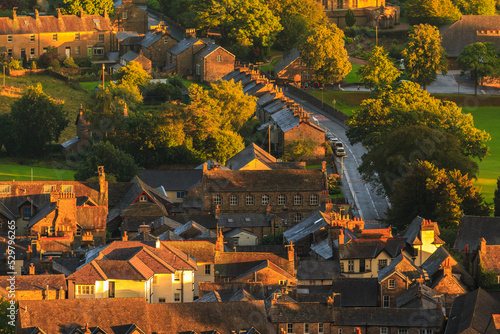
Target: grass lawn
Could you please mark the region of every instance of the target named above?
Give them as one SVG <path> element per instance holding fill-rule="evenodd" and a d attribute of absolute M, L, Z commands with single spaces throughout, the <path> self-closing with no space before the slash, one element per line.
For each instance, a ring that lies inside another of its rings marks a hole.
<path fill-rule="evenodd" d="M 282 58 L 274 58 L 271 63 L 270 65 L 265 65 L 261 67 L 261 71 L 270 71 L 274 69 L 274 64 L 280 60 Z"/>
<path fill-rule="evenodd" d="M 74 180 L 75 171 L 71 170 L 51 168 L 52 167 L 37 166 L 37 164 L 29 165 L 23 165 L 7 162 L 0 162 L 0 181 L 10 181 L 14 180 L 19 181 L 31 181 L 31 171 L 33 168 L 33 181 L 70 181 Z"/>
<path fill-rule="evenodd" d="M 334 106 L 333 101 L 336 100 L 335 107 L 343 112 L 348 115 L 352 115 L 353 112 L 358 110 L 359 106 L 363 99 L 367 98 L 369 96 L 364 92 L 347 92 L 326 90 L 324 93 L 323 101 L 329 105 Z M 313 91 L 309 91 L 309 93 L 319 99 L 323 98 L 321 90 L 315 90 Z"/>
<path fill-rule="evenodd" d="M 477 184 L 478 186 L 482 187 L 482 192 L 485 198 L 486 202 L 492 203 L 494 191 L 496 188 L 496 181 L 500 174 L 500 170 L 499 166 L 500 160 L 500 107 L 485 107 L 469 108 L 465 107 L 462 111 L 473 114 L 474 119 L 474 123 L 477 128 L 486 130 L 491 135 L 492 139 L 487 144 L 490 148 L 490 154 L 480 162 L 478 160 L 479 168 L 479 174 Z"/>
<path fill-rule="evenodd" d="M 196 84 L 201 86 L 205 89 L 207 89 L 210 87 L 206 84 L 201 83 L 194 81 L 190 81 L 186 79 L 182 78 L 181 79 L 185 87 L 188 88 L 193 84 Z"/>
<path fill-rule="evenodd" d="M 357 72 L 362 65 L 354 63 L 351 63 L 352 67 L 352 69 L 349 73 L 345 78 L 345 83 L 359 83 L 361 80 L 360 76 L 357 73 Z"/>
<path fill-rule="evenodd" d="M 80 85 L 90 93 L 94 92 L 94 89 L 98 86 L 102 84 L 102 81 L 93 81 L 91 82 L 80 82 Z M 110 81 L 106 81 L 105 83 L 106 87 L 108 85 Z"/>
<path fill-rule="evenodd" d="M 38 82 L 42 84 L 44 92 L 55 99 L 64 101 L 64 109 L 68 112 L 69 126 L 61 133 L 60 143 L 72 138 L 76 135 L 75 120 L 81 104 L 85 105 L 87 103 L 89 95 L 86 91 L 78 90 L 73 89 L 66 83 L 58 79 L 48 76 L 40 75 L 28 75 L 21 77 L 6 77 L 6 85 L 16 87 L 21 89 L 24 94 L 28 86 L 35 86 Z M 9 113 L 11 104 L 21 97 L 0 96 L 0 113 Z"/>
<path fill-rule="evenodd" d="M 320 169 L 322 166 L 319 164 L 315 165 L 306 165 L 306 169 Z"/>

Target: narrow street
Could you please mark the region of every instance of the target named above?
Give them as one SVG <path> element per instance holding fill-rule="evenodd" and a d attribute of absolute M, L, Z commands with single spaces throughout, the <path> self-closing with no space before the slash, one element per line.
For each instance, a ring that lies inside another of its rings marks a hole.
<path fill-rule="evenodd" d="M 330 115 L 324 114 L 321 110 L 293 95 L 285 91 L 286 96 L 301 104 L 304 109 L 316 117 L 322 126 L 326 128 L 340 139 L 344 144 L 346 150 L 347 156 L 343 158 L 342 192 L 348 201 L 353 204 L 353 209 L 354 215 L 362 218 L 367 223 L 374 223 L 373 228 L 378 228 L 377 220 L 385 219 L 387 209 L 389 204 L 386 197 L 378 195 L 375 189 L 369 184 L 363 181 L 358 171 L 362 155 L 368 151 L 360 144 L 351 145 L 348 140 L 345 132 L 347 128 L 344 124 Z M 342 162 L 339 157 L 335 157 L 335 160 L 339 173 L 342 169 Z M 369 224 L 365 227 L 370 228 Z"/>

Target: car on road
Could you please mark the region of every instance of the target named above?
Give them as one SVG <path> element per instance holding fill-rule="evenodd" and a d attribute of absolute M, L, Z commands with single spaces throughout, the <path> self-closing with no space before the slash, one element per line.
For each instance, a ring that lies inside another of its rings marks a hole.
<path fill-rule="evenodd" d="M 341 147 L 335 146 L 335 152 L 336 156 L 346 156 L 345 148 L 343 146 Z"/>
<path fill-rule="evenodd" d="M 333 143 L 339 141 L 339 138 L 335 136 L 336 135 L 330 132 L 326 132 L 325 134 L 325 138 L 331 143 Z"/>

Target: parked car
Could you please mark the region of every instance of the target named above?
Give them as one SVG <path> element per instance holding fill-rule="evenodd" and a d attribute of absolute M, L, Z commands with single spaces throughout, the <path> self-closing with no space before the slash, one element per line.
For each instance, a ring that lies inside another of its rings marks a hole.
<path fill-rule="evenodd" d="M 339 141 L 339 138 L 334 135 L 334 134 L 330 132 L 326 132 L 325 134 L 325 138 L 331 143 L 333 143 Z"/>
<path fill-rule="evenodd" d="M 339 147 L 340 146 L 335 146 L 335 152 L 336 156 L 346 156 L 345 148 L 343 146 Z"/>

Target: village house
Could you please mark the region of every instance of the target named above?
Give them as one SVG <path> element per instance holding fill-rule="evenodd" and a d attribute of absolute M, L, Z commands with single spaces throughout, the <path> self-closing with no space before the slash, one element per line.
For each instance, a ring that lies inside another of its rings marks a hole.
<path fill-rule="evenodd" d="M 277 79 L 282 80 L 286 82 L 292 82 L 298 84 L 299 86 L 304 84 L 312 79 L 314 74 L 312 70 L 308 69 L 305 63 L 301 60 L 299 51 L 297 48 L 293 48 L 293 49 L 284 54 L 280 60 L 274 65 L 274 74 Z"/>
<path fill-rule="evenodd" d="M 235 67 L 235 55 L 218 45 L 211 43 L 194 55 L 195 77 L 199 82 L 215 82 L 223 78 L 227 74 L 233 71 Z"/>
<path fill-rule="evenodd" d="M 194 36 L 194 30 L 188 34 L 186 34 L 186 38 L 167 50 L 167 55 L 166 55 L 168 64 L 162 69 L 168 73 L 176 74 L 180 76 L 189 76 L 194 75 L 194 54 L 205 48 L 207 44 Z"/>
<path fill-rule="evenodd" d="M 39 57 L 51 47 L 56 47 L 60 58 L 82 58 L 103 59 L 108 52 L 116 50 L 118 46 L 115 33 L 112 28 L 111 22 L 106 11 L 101 15 L 87 15 L 82 11 L 77 15 L 62 15 L 58 9 L 56 16 L 41 16 L 35 8 L 35 16 L 18 16 L 14 8 L 12 18 L 6 17 L 0 18 L 0 46 L 5 46 L 9 57 L 26 61 Z"/>
<path fill-rule="evenodd" d="M 112 23 L 113 25 L 113 30 L 117 32 L 132 31 L 143 34 L 149 30 L 148 15 L 146 3 L 140 0 L 119 0 L 114 2 L 115 12 L 115 16 Z"/>
<path fill-rule="evenodd" d="M 65 275 L 60 274 L 58 275 L 35 275 L 33 266 L 32 272 L 30 275 L 19 275 L 15 277 L 15 297 L 16 301 L 25 300 L 45 300 L 66 299 L 66 292 L 67 288 Z M 0 276 L 0 295 L 9 300 L 8 296 L 11 283 L 8 279 L 12 276 Z"/>
<path fill-rule="evenodd" d="M 232 170 L 260 170 L 283 169 L 306 169 L 306 165 L 305 162 L 281 162 L 269 153 L 254 143 L 251 143 L 242 150 L 226 161 L 226 166 Z"/>
<path fill-rule="evenodd" d="M 152 64 L 151 60 L 144 56 L 142 50 L 138 53 L 137 53 L 133 51 L 129 51 L 121 56 L 119 58 L 119 63 L 116 64 L 110 67 L 116 72 L 117 71 L 121 68 L 126 66 L 132 61 L 137 63 L 141 65 L 141 66 L 146 72 L 150 73 L 152 69 Z"/>
<path fill-rule="evenodd" d="M 473 275 L 478 283 L 481 281 L 482 276 L 486 275 L 490 272 L 494 277 L 494 282 L 488 284 L 499 286 L 500 284 L 500 245 L 488 245 L 485 238 L 481 238 L 479 244 L 478 250 L 473 259 Z"/>
<path fill-rule="evenodd" d="M 158 240 L 149 242 L 145 241 L 128 241 L 125 237 L 125 241 L 116 241 L 103 248 L 97 249 L 87 255 L 86 263 L 67 278 L 68 284 L 68 298 L 109 298 L 132 297 L 145 297 L 148 303 L 185 302 L 194 301 L 194 273 L 197 269 L 196 261 L 187 254 L 170 245 L 162 243 Z"/>

